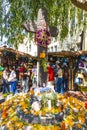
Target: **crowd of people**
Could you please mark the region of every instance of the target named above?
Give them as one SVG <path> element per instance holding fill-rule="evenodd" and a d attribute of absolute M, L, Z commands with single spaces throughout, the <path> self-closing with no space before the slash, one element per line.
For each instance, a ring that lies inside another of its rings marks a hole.
<path fill-rule="evenodd" d="M 63 65 L 58 61 L 56 61 L 54 68 L 49 62 L 48 65 L 48 75 L 47 73 L 48 77 L 47 75 L 48 79 L 48 82 L 50 82 L 55 85 L 53 86 L 56 88 L 54 88 L 56 92 L 64 94 L 64 91 L 65 93 L 68 89 L 69 77 L 69 73 L 67 64 Z"/>
<path fill-rule="evenodd" d="M 5 93 L 10 93 L 8 92 L 15 94 L 19 92 L 19 88 L 21 88 L 21 91 L 25 93 L 27 93 L 30 89 L 34 89 L 34 88 L 38 87 L 37 84 L 37 66 L 35 65 L 33 65 L 32 69 L 25 63 L 21 63 L 19 67 L 13 66 L 6 66 L 4 67 L 3 76 L 3 83 L 2 92 Z M 58 61 L 57 61 L 54 66 L 52 63 L 48 62 L 47 65 L 47 84 L 51 83 L 50 84 L 50 86 L 54 86 L 54 90 L 59 93 L 60 93 L 64 94 L 63 93 L 68 90 L 69 74 L 68 70 L 68 66 L 66 65 L 62 66 L 62 64 Z M 46 84 L 45 86 L 47 86 Z M 41 85 L 40 87 L 42 87 Z"/>
<path fill-rule="evenodd" d="M 36 82 L 36 78 L 37 72 L 36 65 L 34 65 L 32 69 L 30 68 L 29 67 L 26 63 L 22 63 L 19 67 L 13 66 L 5 66 L 4 69 L 2 77 L 3 77 L 3 83 L 2 90 L 3 94 L 6 93 L 10 93 L 8 92 L 15 94 L 16 92 L 17 94 L 20 87 L 21 91 L 25 93 L 25 92 L 27 93 L 32 85 L 32 84 Z"/>

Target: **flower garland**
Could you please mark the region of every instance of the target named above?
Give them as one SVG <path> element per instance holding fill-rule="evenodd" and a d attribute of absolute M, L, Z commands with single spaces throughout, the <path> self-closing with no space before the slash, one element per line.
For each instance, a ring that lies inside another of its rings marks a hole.
<path fill-rule="evenodd" d="M 47 47 L 51 42 L 51 36 L 50 32 L 45 29 L 39 29 L 41 30 L 37 30 L 35 36 L 35 43 L 40 46 Z"/>
<path fill-rule="evenodd" d="M 48 71 L 47 70 L 47 68 L 46 61 L 47 63 L 46 56 L 45 52 L 41 52 L 43 53 L 40 53 L 41 65 L 43 68 L 44 72 Z"/>

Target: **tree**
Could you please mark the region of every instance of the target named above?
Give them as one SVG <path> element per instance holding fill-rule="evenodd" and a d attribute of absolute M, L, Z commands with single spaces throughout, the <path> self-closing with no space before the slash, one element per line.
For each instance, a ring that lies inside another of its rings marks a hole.
<path fill-rule="evenodd" d="M 2 15 L 0 22 L 0 27 L 2 31 L 2 35 L 6 35 L 4 36 L 7 37 L 8 41 L 8 43 L 14 44 L 15 42 L 16 46 L 19 42 L 23 43 L 22 42 L 26 34 L 22 26 L 23 22 L 30 19 L 35 20 L 36 20 L 37 16 L 38 9 L 44 6 L 47 8 L 48 14 L 50 25 L 55 25 L 60 26 L 60 33 L 61 39 L 64 39 L 68 33 L 68 10 L 70 7 L 70 21 L 71 19 L 73 23 L 75 13 L 74 8 L 76 8 L 72 5 L 70 0 L 51 0 L 16 0 L 1 0 L 1 1 L 0 5 L 2 6 L 3 4 L 3 9 L 0 9 L 1 12 L 5 12 L 3 11 L 6 10 L 6 12 L 0 15 Z M 80 21 L 80 25 L 81 23 L 81 12 L 83 11 L 78 11 L 78 17 Z M 3 25 L 2 27 L 2 23 L 1 21 L 3 21 Z M 73 30 L 72 27 L 71 29 Z M 72 32 L 71 30 L 70 32 Z"/>
<path fill-rule="evenodd" d="M 71 0 L 73 4 L 82 9 L 86 11 L 87 11 L 87 0 Z"/>

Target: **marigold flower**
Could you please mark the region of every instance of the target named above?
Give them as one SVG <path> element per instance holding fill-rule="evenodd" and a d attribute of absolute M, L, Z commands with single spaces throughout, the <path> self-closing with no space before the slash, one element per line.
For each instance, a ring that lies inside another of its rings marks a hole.
<path fill-rule="evenodd" d="M 7 112 L 5 108 L 2 113 L 2 118 L 5 119 L 7 115 Z"/>

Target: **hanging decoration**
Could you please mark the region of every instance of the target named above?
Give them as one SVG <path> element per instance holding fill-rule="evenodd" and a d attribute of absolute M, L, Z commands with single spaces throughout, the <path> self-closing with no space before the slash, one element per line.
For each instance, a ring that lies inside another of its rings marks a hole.
<path fill-rule="evenodd" d="M 40 53 L 40 57 L 41 65 L 43 68 L 44 72 L 48 71 L 47 70 L 46 60 L 46 56 L 45 52 L 41 52 L 43 53 Z"/>
<path fill-rule="evenodd" d="M 51 36 L 50 32 L 45 29 L 39 29 L 41 30 L 37 30 L 35 36 L 35 43 L 40 46 L 45 47 L 47 47 L 51 42 Z"/>

